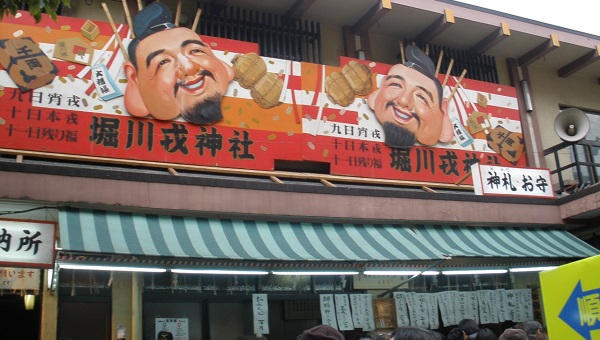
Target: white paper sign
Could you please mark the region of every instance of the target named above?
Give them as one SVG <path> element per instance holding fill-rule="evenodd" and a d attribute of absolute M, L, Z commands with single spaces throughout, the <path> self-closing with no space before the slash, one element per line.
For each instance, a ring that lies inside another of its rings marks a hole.
<path fill-rule="evenodd" d="M 518 289 L 512 291 L 515 293 L 516 305 L 515 303 L 516 313 L 516 318 L 515 322 L 521 322 L 531 320 L 533 320 L 533 303 L 531 293 L 531 289 Z"/>
<path fill-rule="evenodd" d="M 424 295 L 428 298 L 427 304 L 428 308 L 429 324 L 430 329 L 438 329 L 440 325 L 439 326 L 438 300 L 436 295 L 434 294 L 428 294 Z"/>
<path fill-rule="evenodd" d="M 38 290 L 40 285 L 40 269 L 25 268 L 7 267 L 0 267 L 0 289 L 15 290 Z"/>
<path fill-rule="evenodd" d="M 365 311 L 365 323 L 363 327 L 363 331 L 373 331 L 376 329 L 375 324 L 373 306 L 372 295 L 370 294 L 363 294 L 363 307 Z"/>
<path fill-rule="evenodd" d="M 350 299 L 352 311 L 352 317 L 353 323 L 355 328 L 363 328 L 365 324 L 366 318 L 366 314 L 364 306 L 364 300 L 362 297 L 363 294 L 351 294 Z"/>
<path fill-rule="evenodd" d="M 498 323 L 496 308 L 495 303 L 495 298 L 491 298 L 495 295 L 494 291 L 486 290 L 477 291 L 477 295 L 479 308 L 479 320 L 481 324 Z"/>
<path fill-rule="evenodd" d="M 406 300 L 406 293 L 402 292 L 394 292 L 393 295 L 394 301 L 395 299 L 397 326 L 399 327 L 406 326 L 410 326 L 410 320 Z"/>
<path fill-rule="evenodd" d="M 322 323 L 326 325 L 330 326 L 336 329 L 338 329 L 336 317 L 335 312 L 335 306 L 333 294 L 320 294 L 320 307 Z"/>
<path fill-rule="evenodd" d="M 477 163 L 471 166 L 475 194 L 480 195 L 500 195 L 554 198 L 553 187 L 551 181 L 550 171 L 546 169 L 519 168 L 484 165 Z"/>
<path fill-rule="evenodd" d="M 188 318 L 155 318 L 155 338 L 158 339 L 159 334 L 162 332 L 169 332 L 172 336 L 173 340 L 189 340 Z"/>
<path fill-rule="evenodd" d="M 406 294 L 409 313 L 411 324 L 411 326 L 425 328 L 429 328 L 430 323 L 429 320 L 429 298 L 425 296 L 428 294 L 410 292 Z"/>
<path fill-rule="evenodd" d="M 479 323 L 478 303 L 477 298 L 476 292 L 456 292 L 456 302 L 457 300 L 455 311 L 456 317 L 460 320 L 467 318 L 475 320 Z"/>
<path fill-rule="evenodd" d="M 253 312 L 254 320 L 254 334 L 269 334 L 268 304 L 267 294 L 253 294 L 252 297 Z"/>
<path fill-rule="evenodd" d="M 469 292 L 465 292 L 466 298 L 466 308 L 465 313 L 463 318 L 469 318 L 475 320 L 479 323 L 482 323 L 479 321 L 478 302 L 477 294 L 474 290 Z"/>
<path fill-rule="evenodd" d="M 335 306 L 336 314 L 339 330 L 353 330 L 354 328 L 348 295 L 346 294 L 335 294 Z"/>
<path fill-rule="evenodd" d="M 445 291 L 443 292 L 436 293 L 438 298 L 438 304 L 440 311 L 442 322 L 444 327 L 452 326 L 453 325 L 457 325 L 459 320 L 457 320 L 456 315 L 456 310 L 455 306 L 457 305 L 456 291 Z"/>

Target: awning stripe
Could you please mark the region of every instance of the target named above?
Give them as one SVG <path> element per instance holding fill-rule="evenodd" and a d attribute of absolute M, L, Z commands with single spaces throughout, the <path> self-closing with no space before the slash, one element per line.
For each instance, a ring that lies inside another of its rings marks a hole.
<path fill-rule="evenodd" d="M 508 237 L 506 230 L 503 228 L 499 228 L 497 229 L 491 230 L 491 232 L 488 236 L 490 240 L 496 240 L 507 248 L 513 249 L 512 253 L 507 254 L 507 256 L 511 256 L 513 254 L 519 254 L 519 256 L 543 256 L 543 253 L 537 250 L 537 247 L 532 247 L 530 242 L 528 248 L 527 243 L 523 242 L 523 237 L 512 238 Z M 523 251 L 523 249 L 527 249 L 527 251 Z"/>
<path fill-rule="evenodd" d="M 112 239 L 112 243 L 115 248 L 115 252 L 119 253 L 128 252 L 129 248 L 126 239 L 125 240 L 123 225 L 124 227 L 123 219 L 116 215 L 112 214 L 106 214 L 105 217 L 108 230 L 107 231 L 107 235 Z M 105 240 L 104 242 L 109 242 Z"/>
<path fill-rule="evenodd" d="M 567 258 L 580 258 L 597 255 L 600 251 L 582 241 L 566 231 L 557 229 L 489 227 L 478 227 L 438 226 L 420 225 L 414 229 L 418 235 L 422 236 L 425 240 L 439 249 L 446 251 L 454 256 L 532 257 Z"/>
<path fill-rule="evenodd" d="M 546 231 L 542 233 L 537 233 L 532 230 L 523 230 L 520 235 L 517 239 L 522 239 L 528 242 L 523 242 L 523 247 L 529 247 L 531 252 L 538 252 L 541 254 L 551 254 L 554 256 L 561 256 L 564 252 L 559 251 L 553 246 L 551 246 L 553 242 L 562 242 L 559 240 L 550 240 L 545 237 L 549 231 Z M 506 230 L 506 232 L 510 232 L 510 230 Z"/>
<path fill-rule="evenodd" d="M 159 220 L 157 215 L 147 215 L 146 219 L 148 226 L 148 230 L 150 233 L 152 241 L 155 246 L 158 253 L 166 256 L 173 256 L 173 253 L 169 249 L 164 238 L 163 232 L 162 232 Z"/>
<path fill-rule="evenodd" d="M 215 258 L 222 258 L 243 259 L 243 257 L 237 254 L 232 247 L 229 242 L 227 235 L 225 234 L 225 230 L 231 230 L 231 224 L 229 220 L 224 220 L 218 221 L 210 219 L 209 218 L 208 223 L 210 233 L 206 233 L 212 237 L 212 244 L 209 238 L 207 238 L 207 244 L 209 247 L 210 253 L 215 254 Z"/>
<path fill-rule="evenodd" d="M 201 231 L 203 224 L 201 221 L 197 221 L 196 219 L 188 217 L 184 217 L 184 224 L 191 244 L 193 248 L 193 252 L 190 251 L 191 257 L 201 257 L 200 253 L 201 254 L 209 254 L 210 252 L 204 238 L 202 236 Z"/>
<path fill-rule="evenodd" d="M 375 233 L 372 227 L 362 229 L 352 225 L 345 225 L 340 230 L 341 233 L 353 242 L 349 245 L 350 249 L 353 249 L 357 257 L 362 258 L 369 258 L 375 260 L 390 259 L 394 257 L 381 242 L 382 237 L 380 233 Z M 360 243 L 366 243 L 371 244 L 378 244 L 382 246 L 379 248 L 362 247 Z"/>
<path fill-rule="evenodd" d="M 289 224 L 280 223 L 274 222 L 267 222 L 266 226 L 263 230 L 262 236 L 267 244 L 272 244 L 276 245 L 279 252 L 279 257 L 283 260 L 289 260 L 295 258 L 302 258 L 302 256 L 295 252 L 292 246 L 288 241 L 284 235 L 284 230 L 286 230 L 285 235 L 289 235 L 286 237 L 292 237 Z"/>
<path fill-rule="evenodd" d="M 419 225 L 414 226 L 323 223 L 274 222 L 198 218 L 79 209 L 61 209 L 59 213 L 60 240 L 63 250 L 75 252 L 137 255 L 225 260 L 330 261 L 360 261 L 367 262 L 441 259 L 445 253 L 458 257 L 556 257 L 578 258 L 596 255 L 600 252 L 563 230 L 540 229 Z"/>
<path fill-rule="evenodd" d="M 455 234 L 448 235 L 443 229 L 427 228 L 424 226 L 417 226 L 414 230 L 430 244 L 437 249 L 443 249 L 443 254 L 451 254 L 455 256 L 475 256 L 478 254 L 470 250 L 467 245 L 463 243 Z M 457 242 L 462 243 L 462 247 L 457 244 Z M 461 248 L 461 251 L 457 250 Z"/>
<path fill-rule="evenodd" d="M 181 254 L 177 256 L 182 256 L 185 254 L 189 254 L 193 257 L 200 257 L 199 253 L 195 249 L 191 241 L 192 239 L 189 234 L 187 226 L 183 217 L 173 216 L 172 220 L 174 228 L 174 233 L 181 248 Z"/>
<path fill-rule="evenodd" d="M 132 214 L 135 230 L 135 234 L 141 246 L 142 250 L 142 254 L 148 254 L 155 255 L 160 253 L 156 248 L 152 239 L 152 233 L 149 229 L 148 223 L 147 219 L 143 219 L 137 218 Z"/>

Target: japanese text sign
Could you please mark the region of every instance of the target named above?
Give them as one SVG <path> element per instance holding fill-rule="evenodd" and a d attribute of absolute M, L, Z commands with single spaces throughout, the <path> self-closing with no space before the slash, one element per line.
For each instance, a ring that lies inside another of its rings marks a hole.
<path fill-rule="evenodd" d="M 38 290 L 40 283 L 40 270 L 38 269 L 9 267 L 0 267 L 0 289 L 17 290 Z"/>
<path fill-rule="evenodd" d="M 540 273 L 540 281 L 545 317 L 545 322 L 551 339 L 591 340 L 600 338 L 600 275 L 600 255 L 595 256 L 561 266 L 553 270 L 545 271 Z"/>
<path fill-rule="evenodd" d="M 252 294 L 252 301 L 254 321 L 254 334 L 269 334 L 268 302 L 267 294 Z"/>
<path fill-rule="evenodd" d="M 52 268 L 54 259 L 55 223 L 39 221 L 30 221 L 10 220 L 0 219 L 0 264 L 7 266 L 18 266 L 48 268 Z"/>
<path fill-rule="evenodd" d="M 174 340 L 189 340 L 189 327 L 187 318 L 155 318 L 155 338 L 157 339 L 170 338 Z"/>
<path fill-rule="evenodd" d="M 475 192 L 478 195 L 526 196 L 531 197 L 554 198 L 554 194 L 551 182 L 550 170 L 544 169 L 519 168 L 498 166 L 492 166 L 480 164 L 473 164 L 471 167 Z"/>

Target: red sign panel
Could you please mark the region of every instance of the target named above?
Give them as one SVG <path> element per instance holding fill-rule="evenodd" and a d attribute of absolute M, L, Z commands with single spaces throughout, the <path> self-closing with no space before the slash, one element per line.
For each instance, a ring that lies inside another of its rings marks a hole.
<path fill-rule="evenodd" d="M 201 36 L 171 48 L 171 40 L 188 33 L 177 27 L 166 31 L 173 35 L 160 45 L 144 43 L 158 37 L 158 33 L 137 42 L 136 56 L 124 55 L 108 23 L 96 22 L 100 33 L 93 41 L 82 39 L 94 49 L 91 66 L 53 57 L 57 40 L 81 36 L 84 20 L 62 17 L 56 22 L 46 18 L 36 25 L 26 12 L 17 18 L 7 17 L 0 23 L 0 50 L 14 39 L 29 37 L 50 59 L 58 71 L 50 83 L 25 91 L 18 86 L 16 77 L 3 62 L 0 71 L 1 99 L 0 118 L 0 148 L 120 159 L 273 171 L 275 160 L 328 162 L 332 174 L 363 177 L 444 183 L 454 183 L 468 176 L 472 163 L 524 167 L 523 141 L 515 88 L 465 79 L 459 83 L 457 78 L 438 75 L 438 83 L 444 83 L 442 101 L 438 97 L 433 80 L 424 73 L 407 74 L 417 69 L 342 58 L 340 68 L 257 56 L 258 46 L 251 43 Z M 209 122 L 212 108 L 206 106 L 196 112 L 186 111 L 194 97 L 214 90 L 221 116 Z M 386 138 L 393 133 L 384 126 L 407 124 L 417 137 L 407 146 L 396 146 Z M 20 68 L 36 67 L 36 61 L 25 48 L 16 48 L 12 53 L 22 60 Z M 132 44 L 128 26 L 118 26 L 119 34 L 124 45 Z M 387 112 L 392 112 L 392 124 L 385 124 Z M 135 67 L 126 61 L 131 57 L 138 63 Z M 407 100 L 411 102 L 405 110 L 399 107 Z M 409 81 L 413 75 L 417 80 L 416 86 Z M 434 139 L 425 137 L 434 131 Z"/>

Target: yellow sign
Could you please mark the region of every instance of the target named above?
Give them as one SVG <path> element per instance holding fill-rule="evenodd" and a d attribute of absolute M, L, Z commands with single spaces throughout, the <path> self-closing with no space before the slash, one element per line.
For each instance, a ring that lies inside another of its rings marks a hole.
<path fill-rule="evenodd" d="M 563 265 L 553 270 L 540 273 L 540 278 L 545 318 L 549 336 L 552 339 L 591 340 L 600 339 L 600 255 Z"/>

